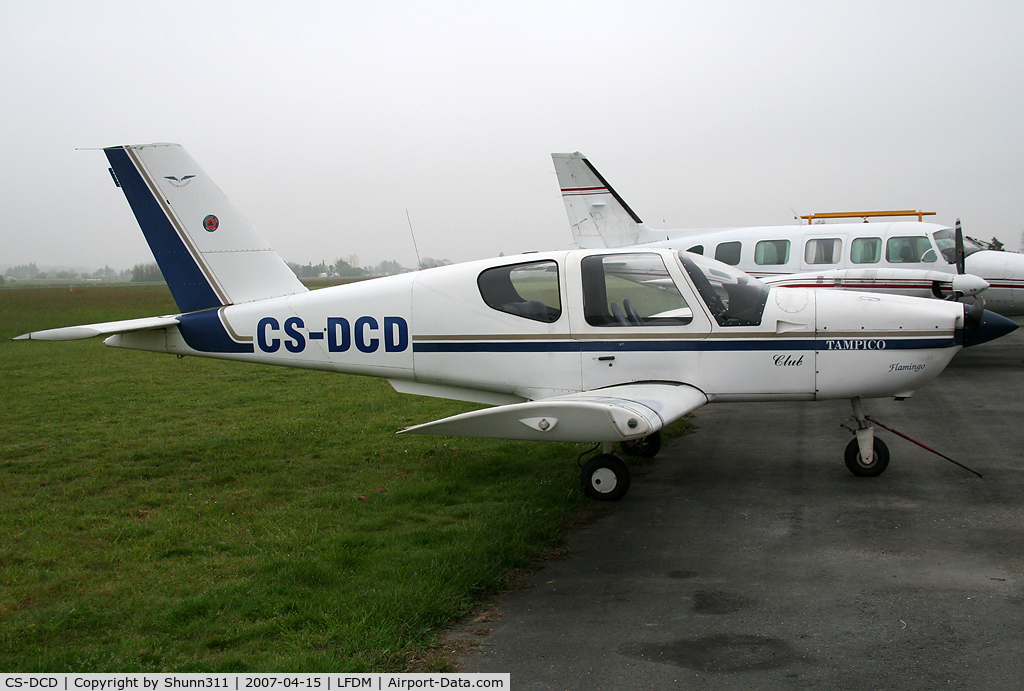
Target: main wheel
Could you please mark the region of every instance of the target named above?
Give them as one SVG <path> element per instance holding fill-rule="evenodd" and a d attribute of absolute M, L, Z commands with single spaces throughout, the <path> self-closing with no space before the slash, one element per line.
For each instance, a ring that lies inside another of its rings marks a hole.
<path fill-rule="evenodd" d="M 861 458 L 858 441 L 855 437 L 847 446 L 844 455 L 847 468 L 855 475 L 861 477 L 873 477 L 881 475 L 886 469 L 890 460 L 888 448 L 884 442 L 875 436 L 873 448 L 872 463 L 864 464 Z"/>
<path fill-rule="evenodd" d="M 624 462 L 616 456 L 608 454 L 600 454 L 589 460 L 584 466 L 581 473 L 581 483 L 584 494 L 593 499 L 604 501 L 615 501 L 621 499 L 628 491 L 630 484 L 630 476 L 629 471 Z"/>
<path fill-rule="evenodd" d="M 625 441 L 620 443 L 621 450 L 627 455 L 632 457 L 647 458 L 652 458 L 657 455 L 662 443 L 661 431 L 657 431 L 643 438 Z"/>

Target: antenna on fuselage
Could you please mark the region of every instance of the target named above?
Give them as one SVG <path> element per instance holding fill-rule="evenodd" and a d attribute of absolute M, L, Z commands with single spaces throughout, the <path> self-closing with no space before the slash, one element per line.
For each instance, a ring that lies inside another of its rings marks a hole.
<path fill-rule="evenodd" d="M 408 209 L 405 209 L 412 239 L 417 260 L 417 270 L 422 269 L 422 264 L 418 250 L 418 247 L 415 238 L 413 227 Z"/>

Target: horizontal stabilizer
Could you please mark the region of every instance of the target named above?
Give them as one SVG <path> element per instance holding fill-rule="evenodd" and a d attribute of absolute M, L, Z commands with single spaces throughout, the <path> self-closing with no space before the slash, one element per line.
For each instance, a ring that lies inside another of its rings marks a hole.
<path fill-rule="evenodd" d="M 16 337 L 12 340 L 40 340 L 61 341 L 86 339 L 98 336 L 164 328 L 179 325 L 179 320 L 173 316 L 162 316 L 75 326 L 59 328 L 27 333 Z"/>
<path fill-rule="evenodd" d="M 546 399 L 483 409 L 404 429 L 400 433 L 575 442 L 613 442 L 644 437 L 649 435 L 707 402 L 707 396 L 697 389 L 686 385 L 668 383 L 647 383 L 622 385 Z"/>

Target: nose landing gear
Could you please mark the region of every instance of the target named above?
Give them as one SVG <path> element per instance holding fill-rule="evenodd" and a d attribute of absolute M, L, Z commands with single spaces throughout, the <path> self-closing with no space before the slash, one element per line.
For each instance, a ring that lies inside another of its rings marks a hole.
<path fill-rule="evenodd" d="M 859 477 L 875 477 L 881 475 L 889 465 L 889 452 L 885 443 L 874 436 L 874 428 L 869 424 L 868 419 L 864 412 L 860 397 L 853 397 L 851 401 L 857 428 L 854 432 L 855 438 L 847 445 L 844 455 L 845 463 L 850 472 Z"/>
<path fill-rule="evenodd" d="M 857 423 L 857 430 L 849 428 L 845 423 L 841 425 L 856 435 L 847 446 L 844 455 L 845 463 L 852 474 L 862 477 L 874 477 L 884 472 L 889 463 L 889 452 L 887 446 L 880 440 L 874 436 L 874 428 L 868 423 L 873 423 L 964 469 L 982 479 L 982 474 L 963 464 L 943 454 L 915 439 L 864 414 L 860 397 L 851 398 L 854 414 L 853 420 Z"/>

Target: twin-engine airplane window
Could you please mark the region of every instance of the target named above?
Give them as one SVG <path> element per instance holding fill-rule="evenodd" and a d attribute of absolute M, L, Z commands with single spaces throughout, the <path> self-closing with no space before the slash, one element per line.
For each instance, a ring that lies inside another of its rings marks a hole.
<path fill-rule="evenodd" d="M 839 262 L 841 258 L 842 240 L 837 238 L 821 238 L 808 240 L 805 246 L 805 263 L 814 265 L 827 264 L 835 264 Z"/>
<path fill-rule="evenodd" d="M 858 264 L 863 264 L 878 263 L 881 258 L 881 251 L 882 243 L 881 238 L 875 237 L 861 237 L 853 240 L 851 246 L 851 262 Z"/>
<path fill-rule="evenodd" d="M 944 259 L 950 264 L 954 264 L 956 260 L 955 255 L 955 234 L 953 229 L 945 228 L 933 233 L 932 236 L 936 243 Z M 965 237 L 964 242 L 965 257 L 982 250 L 985 249 L 974 241 Z"/>
<path fill-rule="evenodd" d="M 755 247 L 755 264 L 760 265 L 783 265 L 788 263 L 790 254 L 790 240 L 769 240 L 758 242 Z"/>
<path fill-rule="evenodd" d="M 552 261 L 540 261 L 492 268 L 483 271 L 478 278 L 478 286 L 484 302 L 494 309 L 525 318 L 548 323 L 555 322 L 561 314 L 558 271 L 557 264 Z"/>
<path fill-rule="evenodd" d="M 741 252 L 742 246 L 740 242 L 728 242 L 719 244 L 716 248 L 715 253 L 715 259 L 726 264 L 735 266 L 739 264 L 741 259 Z"/>
<path fill-rule="evenodd" d="M 891 263 L 913 263 L 922 262 L 929 263 L 937 261 L 937 257 L 928 238 L 923 236 L 914 237 L 894 237 L 889 239 L 886 244 L 886 260 Z"/>
<path fill-rule="evenodd" d="M 584 312 L 587 323 L 593 326 L 624 327 L 644 327 L 688 324 L 692 322 L 692 311 L 677 288 L 660 255 L 643 253 L 590 256 L 581 261 L 584 302 Z"/>

